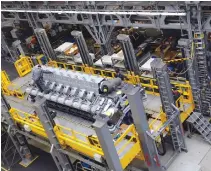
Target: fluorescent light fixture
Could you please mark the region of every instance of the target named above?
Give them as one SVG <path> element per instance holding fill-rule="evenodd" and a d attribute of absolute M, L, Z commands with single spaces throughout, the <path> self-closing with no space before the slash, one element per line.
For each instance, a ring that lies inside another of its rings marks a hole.
<path fill-rule="evenodd" d="M 134 15 L 151 16 L 160 16 L 158 15 L 165 16 L 186 16 L 186 13 L 184 12 L 152 12 L 148 11 L 144 12 L 133 12 L 119 11 L 115 12 L 101 11 L 57 11 L 41 10 L 37 11 L 39 10 L 9 10 L 3 9 L 2 12 L 18 12 L 39 13 L 50 13 L 67 14 L 96 14 L 113 15 Z"/>

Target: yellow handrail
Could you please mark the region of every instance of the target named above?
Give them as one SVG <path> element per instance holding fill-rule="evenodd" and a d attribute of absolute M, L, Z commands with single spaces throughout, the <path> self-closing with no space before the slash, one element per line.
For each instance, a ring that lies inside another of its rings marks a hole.
<path fill-rule="evenodd" d="M 72 129 L 68 128 L 65 127 L 60 125 L 56 125 L 60 131 L 60 134 L 64 136 L 65 137 L 71 138 L 72 139 L 80 143 L 85 144 L 91 146 L 93 147 L 91 148 L 96 148 L 96 150 L 97 150 L 101 149 L 97 146 L 91 144 L 87 135 L 76 131 Z M 75 135 L 79 135 L 85 138 L 86 141 L 84 141 L 76 137 L 78 136 Z M 71 135 L 65 133 L 63 130 L 67 131 L 71 133 Z M 99 142 L 98 139 L 97 141 Z"/>
<path fill-rule="evenodd" d="M 31 72 L 33 64 L 32 63 L 29 59 L 30 58 L 25 56 L 25 57 L 20 56 L 21 58 L 14 63 L 16 69 L 20 77 L 22 77 L 29 73 L 30 72 Z"/>
<path fill-rule="evenodd" d="M 10 81 L 10 80 L 6 72 L 7 71 L 1 71 L 1 82 L 3 94 L 10 96 L 14 96 L 19 98 L 22 99 L 24 98 L 24 94 L 18 87 L 16 88 L 17 85 L 16 85 Z"/>
<path fill-rule="evenodd" d="M 126 143 L 119 149 L 118 149 L 117 153 L 120 154 L 126 147 L 130 142 L 131 144 L 132 139 L 133 141 L 135 137 L 136 140 L 138 140 L 138 136 L 136 136 L 135 128 L 134 125 L 130 125 L 127 129 L 120 137 L 120 138 L 117 139 L 119 140 L 114 143 L 116 147 L 120 142 L 121 141 L 130 133 L 133 135 L 130 135 L 130 139 L 126 141 Z"/>
<path fill-rule="evenodd" d="M 42 123 L 41 125 L 39 118 L 35 115 L 37 114 L 30 114 L 22 111 L 15 108 L 11 108 L 10 111 L 11 115 L 14 117 L 19 118 L 23 120 L 27 120 L 27 122 L 31 122 L 35 125 L 40 126 L 38 127 L 42 127 Z M 22 113 L 22 117 L 21 115 Z"/>

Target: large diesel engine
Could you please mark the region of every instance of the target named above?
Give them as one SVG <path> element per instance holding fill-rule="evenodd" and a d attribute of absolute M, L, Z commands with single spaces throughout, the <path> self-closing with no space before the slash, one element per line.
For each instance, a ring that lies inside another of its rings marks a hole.
<path fill-rule="evenodd" d="M 120 78 L 106 79 L 99 76 L 91 75 L 80 72 L 62 69 L 44 66 L 41 66 L 43 70 L 51 71 L 53 74 L 44 74 L 43 76 L 45 83 L 46 87 L 52 91 L 47 94 L 40 92 L 38 88 L 34 85 L 32 85 L 26 89 L 26 93 L 34 97 L 39 98 L 46 98 L 46 103 L 49 108 L 56 110 L 62 111 L 71 115 L 74 115 L 94 122 L 96 116 L 105 117 L 109 117 L 108 125 L 110 130 L 113 130 L 121 124 L 126 114 L 130 111 L 126 95 L 122 94 L 122 89 L 129 84 L 122 82 Z"/>

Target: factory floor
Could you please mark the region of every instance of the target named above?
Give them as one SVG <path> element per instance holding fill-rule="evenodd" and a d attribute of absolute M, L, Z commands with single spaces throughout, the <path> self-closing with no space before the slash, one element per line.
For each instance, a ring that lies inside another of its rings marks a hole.
<path fill-rule="evenodd" d="M 35 160 L 27 167 L 26 168 L 21 165 L 18 163 L 17 163 L 9 170 L 5 169 L 4 166 L 1 166 L 1 171 L 58 171 L 58 170 L 55 163 L 54 163 L 53 159 L 50 154 L 49 151 L 44 151 L 41 145 L 37 145 L 41 147 L 38 147 L 34 146 L 34 145 L 35 144 L 31 145 L 30 146 L 31 151 L 34 156 L 38 156 L 39 157 Z"/>
<path fill-rule="evenodd" d="M 19 77 L 19 76 L 13 63 L 10 63 L 6 61 L 2 60 L 1 61 L 1 70 L 5 70 L 9 77 L 9 78 L 11 81 L 18 77 Z"/>
<path fill-rule="evenodd" d="M 190 139 L 186 137 L 186 143 L 188 150 L 187 154 L 184 152 L 180 153 L 167 170 L 168 171 L 211 171 L 211 164 L 210 166 L 211 158 L 211 146 L 206 142 L 202 139 L 200 135 L 194 134 L 192 138 Z M 17 164 L 10 170 L 13 171 L 39 171 L 37 170 L 44 171 L 57 171 L 56 165 L 55 164 L 50 154 L 49 155 L 50 148 L 42 144 L 40 144 L 32 140 L 28 142 L 31 144 L 31 147 L 33 153 L 40 156 L 29 166 L 30 167 L 25 168 L 18 164 Z"/>
<path fill-rule="evenodd" d="M 211 159 L 211 145 L 203 140 L 201 136 L 197 134 L 194 134 L 192 138 L 190 139 L 186 137 L 186 143 L 188 151 L 187 153 L 183 152 L 177 157 L 173 163 L 172 163 L 167 171 L 211 171 L 211 163 L 210 165 Z"/>

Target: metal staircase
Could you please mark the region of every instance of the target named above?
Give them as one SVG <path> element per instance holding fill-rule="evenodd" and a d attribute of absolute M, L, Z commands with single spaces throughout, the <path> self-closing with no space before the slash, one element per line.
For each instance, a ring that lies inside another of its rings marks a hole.
<path fill-rule="evenodd" d="M 193 60 L 192 62 L 189 58 L 186 62 L 187 66 L 187 68 L 189 68 L 188 72 L 190 84 L 191 84 L 192 91 L 194 103 L 195 105 L 195 111 L 197 112 L 201 112 L 202 101 L 201 99 L 200 92 L 200 88 L 199 90 L 197 82 L 195 78 L 195 73 L 192 65 L 194 64 L 192 64 Z"/>
<path fill-rule="evenodd" d="M 196 112 L 192 112 L 194 113 L 189 117 L 187 121 L 191 123 L 192 123 L 192 124 L 197 131 L 199 131 L 199 132 L 203 137 L 203 138 L 211 144 L 211 125 L 207 119 L 200 113 Z"/>
<path fill-rule="evenodd" d="M 17 131 L 19 130 L 16 124 L 11 116 L 9 111 L 11 108 L 3 94 L 1 94 L 1 99 L 2 105 L 1 103 L 2 115 L 3 115 L 5 119 L 7 124 L 8 124 L 8 128 L 7 132 L 9 136 L 11 141 L 16 149 L 22 160 L 20 164 L 24 165 L 22 166 L 27 166 L 35 159 L 32 154 L 28 146 L 28 144 L 24 136 L 18 133 Z"/>
<path fill-rule="evenodd" d="M 21 161 L 21 158 L 14 144 L 7 131 L 8 127 L 8 125 L 6 123 L 2 122 L 1 125 L 1 158 L 2 156 L 1 161 L 3 168 L 10 170 L 14 165 L 20 161 Z"/>
<path fill-rule="evenodd" d="M 192 43 L 191 53 L 189 52 L 190 44 L 184 47 L 186 53 L 186 57 L 191 57 L 186 62 L 187 64 L 189 79 L 191 85 L 193 97 L 195 105 L 194 111 L 187 120 L 196 130 L 198 130 L 201 135 L 210 143 L 210 125 L 208 121 L 202 115 L 210 115 L 211 96 L 210 81 L 208 75 L 208 69 L 207 64 L 205 43 L 204 34 L 202 27 L 202 22 L 201 9 L 200 2 L 196 3 L 190 2 L 188 0 L 187 8 L 190 12 L 192 9 L 196 9 L 197 13 L 196 15 L 189 15 L 187 20 L 189 27 L 188 36 L 189 34 L 189 39 Z"/>
<path fill-rule="evenodd" d="M 178 113 L 179 112 L 177 108 L 173 105 L 175 104 L 172 92 L 172 90 L 169 78 L 167 71 L 167 66 L 160 60 L 162 59 L 155 59 L 151 64 L 152 67 L 154 72 L 154 76 L 156 77 L 159 87 L 159 91 L 163 108 L 164 112 L 165 111 L 168 121 L 172 117 L 176 115 L 177 115 L 176 118 L 171 121 L 169 125 L 172 141 L 173 146 L 175 151 L 181 152 L 183 150 L 187 151 L 186 147 L 183 134 L 183 130 L 180 119 Z"/>
<path fill-rule="evenodd" d="M 158 74 L 157 77 L 158 83 L 159 85 L 159 89 L 163 105 L 165 112 L 168 118 L 169 118 L 173 115 L 176 114 L 172 105 L 174 102 L 169 98 L 169 94 L 167 94 L 172 92 L 168 92 L 166 84 L 170 84 L 169 83 L 166 79 L 167 73 L 162 73 L 164 74 Z M 182 130 L 180 122 L 179 116 L 169 124 L 171 135 L 173 145 L 174 149 L 179 151 L 180 153 L 184 146 L 184 141 L 182 133 Z M 173 97 L 173 96 L 174 95 L 170 96 Z"/>
<path fill-rule="evenodd" d="M 193 39 L 195 46 L 195 50 L 196 60 L 198 71 L 198 77 L 199 87 L 201 91 L 200 92 L 202 102 L 201 111 L 204 115 L 210 115 L 210 111 L 209 109 L 211 102 L 211 91 L 208 76 L 208 71 L 207 64 L 205 47 L 204 36 L 203 32 L 199 32 L 197 31 L 198 32 L 194 32 L 194 39 Z"/>
<path fill-rule="evenodd" d="M 202 102 L 201 111 L 203 115 L 208 115 L 208 117 L 211 113 L 210 111 L 211 101 L 211 91 L 210 80 L 208 76 L 209 74 L 208 75 L 207 57 L 205 43 L 205 37 L 204 33 L 202 29 L 202 21 L 201 6 L 198 4 L 192 4 L 197 10 L 197 14 L 194 21 L 194 19 L 191 20 L 196 22 L 194 23 L 192 23 L 192 30 L 194 34 L 193 39 L 193 40 L 195 47 L 196 67 L 196 69 L 200 91 L 201 100 Z"/>

